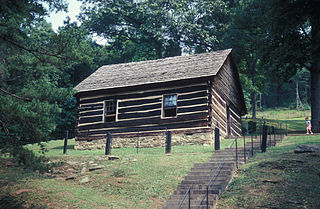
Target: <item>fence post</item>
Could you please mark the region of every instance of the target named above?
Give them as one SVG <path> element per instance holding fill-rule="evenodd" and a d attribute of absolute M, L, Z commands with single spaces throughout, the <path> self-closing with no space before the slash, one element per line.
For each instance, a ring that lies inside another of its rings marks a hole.
<path fill-rule="evenodd" d="M 208 196 L 209 196 L 208 193 L 208 184 L 206 187 L 206 196 L 207 202 L 206 200 L 207 207 L 205 208 L 209 209 Z"/>
<path fill-rule="evenodd" d="M 276 127 L 274 127 L 274 133 L 273 131 L 274 137 L 274 147 L 276 144 Z"/>
<path fill-rule="evenodd" d="M 238 170 L 238 158 L 237 145 L 237 136 L 235 140 L 236 140 L 236 166 Z"/>
<path fill-rule="evenodd" d="M 251 155 L 252 157 L 254 153 L 253 152 L 253 134 L 251 137 Z"/>
<path fill-rule="evenodd" d="M 282 123 L 280 123 L 280 139 L 282 142 Z"/>
<path fill-rule="evenodd" d="M 171 139 L 172 135 L 171 131 L 168 131 L 167 129 L 166 136 L 166 148 L 165 152 L 166 154 L 171 153 Z"/>
<path fill-rule="evenodd" d="M 69 131 L 67 130 L 66 129 L 64 144 L 63 154 L 66 154 L 67 152 L 67 144 Z"/>
<path fill-rule="evenodd" d="M 110 132 L 107 132 L 106 137 L 106 142 L 105 155 L 110 155 L 111 153 L 111 143 L 112 137 Z"/>
<path fill-rule="evenodd" d="M 288 131 L 287 122 L 286 120 L 286 137 L 288 135 Z"/>
<path fill-rule="evenodd" d="M 246 148 L 245 143 L 246 145 L 245 140 L 245 134 L 243 138 L 244 140 L 244 163 L 246 163 Z"/>
<path fill-rule="evenodd" d="M 220 138 L 219 130 L 216 126 L 215 131 L 215 143 L 214 141 L 215 145 L 215 150 L 220 150 L 220 141 L 219 136 Z"/>
<path fill-rule="evenodd" d="M 267 127 L 264 123 L 263 128 L 262 139 L 261 148 L 262 152 L 266 152 L 267 140 Z"/>
<path fill-rule="evenodd" d="M 190 209 L 191 203 L 191 188 L 189 189 L 188 202 L 188 209 Z"/>

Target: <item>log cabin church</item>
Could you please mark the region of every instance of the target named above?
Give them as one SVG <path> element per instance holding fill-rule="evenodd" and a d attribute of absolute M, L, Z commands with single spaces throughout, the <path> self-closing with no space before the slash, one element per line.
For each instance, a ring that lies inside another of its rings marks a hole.
<path fill-rule="evenodd" d="M 76 127 L 76 140 L 75 149 L 101 149 L 105 147 L 106 133 L 110 132 L 112 136 L 112 147 L 126 147 L 131 146 L 150 147 L 165 146 L 166 130 L 170 130 L 172 134 L 172 145 L 185 144 L 214 144 L 214 129 L 217 125 L 220 130 L 220 134 L 224 137 L 241 135 L 241 117 L 246 113 L 246 109 L 238 72 L 232 56 L 232 50 L 228 49 L 215 52 L 173 57 L 162 59 L 121 64 L 114 64 L 101 67 L 75 87 L 77 91 L 76 96 L 78 103 L 78 121 Z"/>

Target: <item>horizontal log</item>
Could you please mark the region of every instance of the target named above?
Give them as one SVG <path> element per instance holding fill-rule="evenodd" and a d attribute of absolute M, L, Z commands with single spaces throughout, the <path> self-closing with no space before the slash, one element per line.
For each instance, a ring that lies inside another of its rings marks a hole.
<path fill-rule="evenodd" d="M 85 111 L 96 110 L 101 109 L 103 108 L 103 104 L 97 104 L 93 105 L 85 105 L 81 107 L 78 108 L 79 111 Z"/>
<path fill-rule="evenodd" d="M 193 93 L 181 95 L 178 95 L 178 100 L 190 99 L 195 98 L 208 96 L 208 93 L 206 89 L 205 91 L 204 91 Z"/>
<path fill-rule="evenodd" d="M 87 116 L 102 115 L 103 114 L 103 110 L 99 110 L 97 111 L 93 111 L 81 113 L 78 115 L 83 116 Z"/>
<path fill-rule="evenodd" d="M 145 97 L 152 96 L 177 93 L 185 93 L 195 91 L 205 90 L 207 89 L 207 85 L 205 84 L 200 84 L 202 85 L 198 85 L 186 87 L 173 87 L 169 88 L 166 90 L 158 90 L 147 92 L 138 93 L 134 93 L 130 94 L 129 92 L 117 95 L 111 96 L 97 96 L 97 98 L 87 99 L 81 100 L 80 103 L 81 104 L 97 102 L 112 99 L 128 99 L 137 98 L 137 99 Z"/>
<path fill-rule="evenodd" d="M 123 107 L 137 105 L 142 105 L 150 103 L 160 102 L 162 101 L 162 97 L 157 97 L 159 98 L 148 99 L 144 99 L 129 101 L 119 101 L 118 104 L 119 107 Z"/>
<path fill-rule="evenodd" d="M 120 127 L 131 127 L 145 125 L 159 125 L 173 123 L 185 121 L 196 120 L 202 120 L 200 119 L 206 120 L 208 117 L 208 113 L 200 112 L 202 113 L 196 113 L 179 116 L 176 118 L 169 118 L 161 119 L 160 116 L 155 118 L 145 119 L 140 119 L 125 121 L 121 121 L 104 123 L 96 124 L 91 124 L 78 127 L 80 131 L 83 131 L 91 129 L 113 128 Z"/>
<path fill-rule="evenodd" d="M 172 123 L 160 125 L 153 125 L 149 126 L 135 127 L 115 129 L 111 129 L 92 131 L 86 131 L 82 132 L 85 133 L 89 135 L 102 134 L 106 133 L 108 131 L 112 133 L 118 133 L 133 132 L 148 131 L 152 131 L 170 129 L 192 128 L 197 127 L 208 127 L 208 121 L 206 120 L 198 120 L 196 121 L 192 121 L 176 123 Z"/>
<path fill-rule="evenodd" d="M 178 107 L 184 106 L 195 105 L 206 104 L 207 106 L 208 102 L 207 98 L 202 98 L 200 99 L 189 100 L 183 101 L 179 101 L 178 99 Z"/>
<path fill-rule="evenodd" d="M 103 117 L 101 116 L 96 116 L 92 117 L 88 117 L 80 118 L 79 122 L 80 124 L 83 123 L 98 122 L 103 120 Z"/>
<path fill-rule="evenodd" d="M 208 110 L 208 105 L 199 105 L 201 106 L 186 107 L 178 107 L 178 114 L 181 113 L 193 112 L 198 111 Z"/>
<path fill-rule="evenodd" d="M 156 104 L 143 105 L 134 107 L 121 108 L 118 108 L 118 113 L 124 113 L 128 112 L 141 111 L 148 110 L 157 109 L 161 108 L 162 104 L 160 103 Z"/>
<path fill-rule="evenodd" d="M 123 119 L 127 119 L 138 118 L 144 117 L 159 116 L 160 118 L 161 114 L 161 110 L 154 110 L 152 111 L 145 112 L 133 113 L 126 113 L 118 114 L 118 118 L 119 120 Z"/>

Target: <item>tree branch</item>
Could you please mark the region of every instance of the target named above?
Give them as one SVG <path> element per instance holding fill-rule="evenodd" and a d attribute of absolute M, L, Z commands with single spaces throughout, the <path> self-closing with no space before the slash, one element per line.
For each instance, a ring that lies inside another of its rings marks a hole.
<path fill-rule="evenodd" d="M 1 90 L 2 92 L 11 96 L 19 99 L 25 101 L 29 102 L 32 100 L 29 98 L 21 97 L 12 93 L 11 93 L 6 90 L 2 88 L 0 88 L 0 92 Z"/>
<path fill-rule="evenodd" d="M 0 123 L 6 135 L 10 134 L 9 133 L 9 131 L 5 123 L 1 120 L 0 119 Z"/>
<path fill-rule="evenodd" d="M 308 40 L 311 41 L 311 38 L 307 33 L 304 28 L 305 27 L 300 27 L 303 33 Z"/>

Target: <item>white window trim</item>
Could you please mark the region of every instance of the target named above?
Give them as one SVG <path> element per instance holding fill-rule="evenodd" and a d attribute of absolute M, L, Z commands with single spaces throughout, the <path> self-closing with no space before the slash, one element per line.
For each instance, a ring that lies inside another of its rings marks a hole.
<path fill-rule="evenodd" d="M 118 120 L 118 102 L 120 102 L 116 99 L 110 99 L 108 100 L 104 100 L 103 105 L 103 123 L 107 123 L 106 119 L 105 121 L 106 116 L 105 118 L 106 106 L 106 102 L 113 101 L 115 101 L 116 105 L 115 121 L 113 122 L 117 122 Z"/>
<path fill-rule="evenodd" d="M 161 119 L 176 118 L 178 117 L 178 95 L 177 93 L 174 93 L 170 94 L 166 94 L 162 95 L 162 99 L 161 114 Z M 176 114 L 175 116 L 165 117 L 164 114 L 164 98 L 165 96 L 169 96 L 170 95 L 175 95 L 177 96 L 176 103 L 177 101 L 176 110 Z"/>

